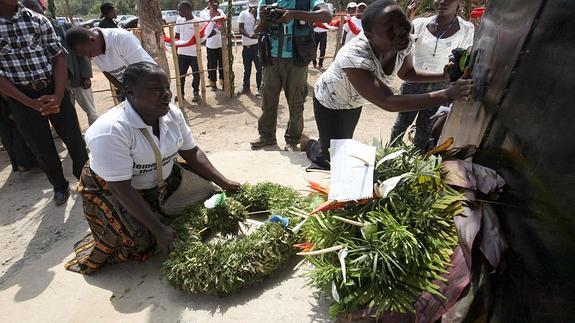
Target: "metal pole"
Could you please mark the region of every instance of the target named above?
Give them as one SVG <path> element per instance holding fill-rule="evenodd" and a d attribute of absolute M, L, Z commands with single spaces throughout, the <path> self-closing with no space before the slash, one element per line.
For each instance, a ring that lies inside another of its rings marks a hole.
<path fill-rule="evenodd" d="M 184 100 L 181 89 L 180 82 L 181 84 L 179 66 L 178 61 L 177 48 L 175 42 L 175 35 L 174 26 L 170 24 L 169 28 L 171 49 L 176 79 L 176 91 L 178 100 L 177 101 L 177 106 L 182 110 Z"/>
<path fill-rule="evenodd" d="M 202 56 L 202 45 L 201 47 L 202 40 L 200 34 L 200 24 L 196 22 L 195 24 L 194 22 L 194 28 L 196 40 L 196 50 L 199 74 L 200 75 L 201 97 L 203 101 L 205 101 L 206 91 L 206 82 L 205 77 L 204 66 Z"/>

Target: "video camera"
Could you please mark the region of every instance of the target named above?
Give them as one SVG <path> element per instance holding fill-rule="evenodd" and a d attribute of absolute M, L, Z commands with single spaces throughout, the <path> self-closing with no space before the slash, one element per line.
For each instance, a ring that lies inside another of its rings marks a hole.
<path fill-rule="evenodd" d="M 284 15 L 286 9 L 282 7 L 281 7 L 276 3 L 275 3 L 271 5 L 266 5 L 262 8 L 266 14 L 267 18 L 268 21 L 273 24 L 280 18 Z"/>

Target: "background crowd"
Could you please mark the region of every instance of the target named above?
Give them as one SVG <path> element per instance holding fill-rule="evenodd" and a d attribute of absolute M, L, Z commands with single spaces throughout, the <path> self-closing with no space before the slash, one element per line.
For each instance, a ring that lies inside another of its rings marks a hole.
<path fill-rule="evenodd" d="M 5 35 L 0 42 L 0 91 L 3 95 L 2 134 L 16 170 L 25 170 L 36 165 L 43 170 L 53 187 L 55 204 L 64 205 L 69 197 L 69 183 L 63 174 L 62 164 L 54 143 L 52 128 L 62 139 L 71 157 L 91 234 L 76 245 L 77 258 L 66 265 L 68 269 L 87 274 L 106 264 L 133 259 L 145 259 L 156 243 L 167 253 L 172 249 L 175 232 L 161 222 L 161 203 L 177 189 L 185 171 L 191 171 L 225 189 L 236 190 L 240 185 L 218 172 L 195 142 L 181 110 L 171 104 L 172 92 L 167 74 L 143 48 L 138 38 L 129 31 L 117 27 L 115 7 L 110 2 L 100 5 L 102 20 L 97 28 L 71 27 L 45 17 L 43 4 L 37 0 L 0 0 L 0 34 Z M 472 46 L 474 26 L 458 16 L 460 0 L 435 0 L 436 15 L 411 21 L 395 0 L 378 0 L 368 6 L 364 3 L 349 3 L 342 28 L 341 48 L 333 62 L 320 76 L 314 87 L 313 106 L 319 138 L 311 141 L 304 133 L 303 111 L 308 91 L 308 71 L 310 64 L 322 70 L 325 51 L 325 31 L 338 22 L 324 0 L 312 0 L 308 3 L 291 0 L 250 2 L 238 19 L 243 42 L 244 75 L 241 94 L 251 94 L 250 81 L 252 66 L 256 69 L 255 93 L 262 96 L 257 138 L 250 143 L 253 150 L 276 144 L 279 98 L 283 90 L 288 103 L 289 117 L 284 136 L 286 151 L 305 151 L 312 164 L 308 169 L 330 170 L 330 140 L 351 139 L 364 105 L 371 104 L 385 110 L 399 113 L 390 142 L 396 142 L 417 115 L 416 143 L 422 152 L 433 146 L 429 118 L 440 105 L 448 105 L 455 100 L 469 100 L 474 82 L 467 79 L 451 79 L 446 67 L 452 49 Z M 198 60 L 194 39 L 197 33 L 206 44 L 208 80 L 213 91 L 223 85 L 222 20 L 225 16 L 216 0 L 209 0 L 206 7 L 195 16 L 191 2 L 180 1 L 176 29 L 181 91 L 185 93 L 187 72 L 190 67 L 194 100 L 199 100 Z M 117 90 L 119 104 L 98 118 L 95 111 L 90 79 L 92 75 L 90 59 Z M 73 100 L 84 109 L 91 125 L 85 135 L 81 133 Z M 399 94 L 392 92 L 391 81 L 396 76 L 405 81 Z M 120 224 L 130 230 L 117 230 L 107 222 Z M 178 154 L 186 163 L 182 167 L 175 161 Z M 413 1 L 410 11 L 417 9 L 418 1 Z"/>

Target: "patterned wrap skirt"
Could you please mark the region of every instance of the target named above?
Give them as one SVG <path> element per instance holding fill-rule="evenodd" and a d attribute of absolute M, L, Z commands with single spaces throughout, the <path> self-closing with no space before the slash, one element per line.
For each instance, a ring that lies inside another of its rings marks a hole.
<path fill-rule="evenodd" d="M 88 162 L 84 167 L 78 187 L 78 191 L 82 198 L 84 215 L 92 232 L 75 244 L 75 258 L 65 264 L 67 270 L 84 274 L 89 274 L 106 265 L 123 262 L 128 260 L 145 261 L 154 251 L 156 244 L 155 237 L 147 228 L 134 217 L 130 215 L 116 196 L 110 191 L 106 181 L 95 174 L 91 169 Z M 157 216 L 161 219 L 164 217 L 159 208 L 159 189 L 157 187 L 138 191 Z M 170 176 L 166 179 L 167 189 L 165 198 L 169 197 L 179 186 L 181 182 L 181 171 L 180 167 L 174 167 Z"/>

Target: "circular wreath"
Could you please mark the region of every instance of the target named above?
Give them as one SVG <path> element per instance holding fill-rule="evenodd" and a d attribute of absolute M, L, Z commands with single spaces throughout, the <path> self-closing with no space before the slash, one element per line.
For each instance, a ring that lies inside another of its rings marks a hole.
<path fill-rule="evenodd" d="M 301 218 L 290 215 L 289 208 L 307 209 L 307 201 L 300 193 L 291 188 L 268 182 L 255 185 L 243 184 L 239 191 L 227 196 L 222 204 L 210 209 L 201 204 L 192 205 L 170 224 L 177 232 L 178 237 L 181 241 L 163 264 L 162 273 L 169 283 L 187 292 L 224 296 L 231 294 L 243 288 L 257 283 L 282 267 L 295 252 L 293 245 L 298 240 L 290 229 L 300 222 Z M 249 234 L 240 234 L 240 223 L 244 223 L 249 215 L 255 213 L 273 215 L 281 215 L 279 222 L 267 221 Z M 218 232 L 223 238 L 206 242 L 206 238 Z"/>

